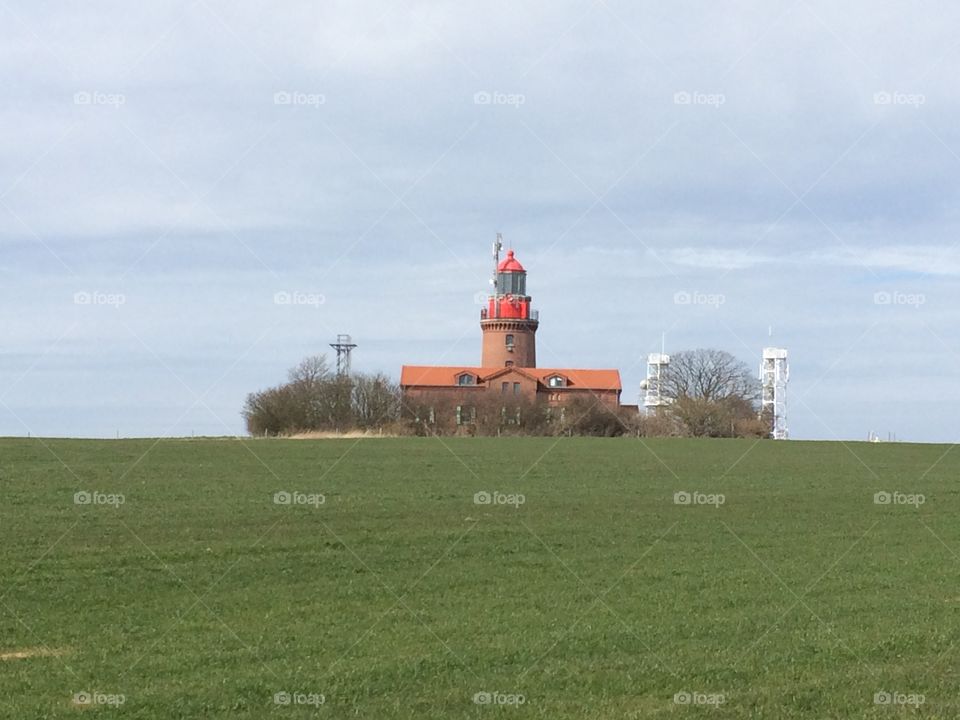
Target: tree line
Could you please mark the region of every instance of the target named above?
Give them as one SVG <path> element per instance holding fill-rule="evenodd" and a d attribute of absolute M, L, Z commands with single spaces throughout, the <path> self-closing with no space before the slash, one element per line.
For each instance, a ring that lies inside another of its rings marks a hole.
<path fill-rule="evenodd" d="M 337 374 L 330 370 L 325 355 L 310 356 L 288 372 L 288 382 L 248 395 L 242 413 L 245 419 L 248 432 L 252 435 L 289 435 L 302 432 L 319 431 L 344 432 L 354 430 L 380 430 L 392 426 L 398 417 L 401 397 L 399 385 L 383 374 Z"/>
<path fill-rule="evenodd" d="M 250 435 L 280 436 L 313 431 L 344 432 L 359 430 L 416 435 L 534 435 L 768 437 L 771 419 L 760 414 L 760 384 L 747 365 L 722 350 L 701 349 L 674 353 L 661 380 L 662 394 L 669 402 L 649 414 L 633 408 L 612 408 L 592 396 L 574 397 L 560 407 L 519 399 L 506 404 L 502 398 L 479 392 L 468 406 L 459 395 L 440 393 L 406 403 L 397 383 L 382 373 L 335 374 L 323 355 L 309 357 L 290 370 L 285 383 L 248 395 L 242 411 Z"/>

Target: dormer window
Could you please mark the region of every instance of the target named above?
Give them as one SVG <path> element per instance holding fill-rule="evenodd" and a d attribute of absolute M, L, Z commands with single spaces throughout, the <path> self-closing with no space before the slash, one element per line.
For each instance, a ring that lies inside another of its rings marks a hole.
<path fill-rule="evenodd" d="M 472 374 L 464 373 L 458 376 L 458 384 L 461 386 L 471 386 L 475 384 L 475 378 Z"/>
<path fill-rule="evenodd" d="M 549 387 L 556 388 L 565 387 L 566 383 L 565 378 L 559 375 L 554 375 L 549 377 L 547 382 Z"/>

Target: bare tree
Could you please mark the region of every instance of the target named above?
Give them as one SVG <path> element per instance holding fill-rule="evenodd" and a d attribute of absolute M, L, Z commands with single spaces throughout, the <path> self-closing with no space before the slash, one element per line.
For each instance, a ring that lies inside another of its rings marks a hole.
<path fill-rule="evenodd" d="M 730 437 L 753 434 L 754 428 L 751 422 L 757 419 L 757 402 L 759 398 L 759 383 L 746 364 L 724 351 L 708 349 L 698 349 L 672 354 L 663 381 L 664 394 L 673 400 L 669 413 L 678 423 L 684 434 L 695 436 Z"/>
<path fill-rule="evenodd" d="M 352 393 L 353 419 L 357 426 L 364 429 L 381 426 L 394 421 L 399 417 L 401 394 L 399 385 L 383 374 L 378 373 L 373 375 L 358 374 L 353 378 Z"/>
<path fill-rule="evenodd" d="M 366 429 L 384 426 L 395 422 L 399 417 L 400 387 L 383 374 L 369 375 L 339 375 L 331 372 L 325 356 L 317 355 L 306 358 L 288 372 L 288 382 L 273 388 L 250 394 L 247 398 L 242 412 L 249 432 L 256 435 L 277 435 L 318 430 L 347 431 L 355 428 Z"/>
<path fill-rule="evenodd" d="M 677 399 L 684 397 L 711 402 L 716 402 L 734 398 L 754 403 L 759 397 L 759 383 L 747 365 L 730 354 L 724 351 L 710 349 L 698 349 L 672 354 L 662 384 L 665 396 Z"/>
<path fill-rule="evenodd" d="M 288 371 L 288 380 L 291 384 L 324 382 L 330 379 L 332 374 L 326 359 L 326 355 L 313 355 L 304 359 L 296 366 Z"/>

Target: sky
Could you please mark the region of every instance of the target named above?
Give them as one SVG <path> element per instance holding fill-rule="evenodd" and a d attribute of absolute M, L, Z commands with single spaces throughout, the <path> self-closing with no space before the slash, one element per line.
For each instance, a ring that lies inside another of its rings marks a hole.
<path fill-rule="evenodd" d="M 709 3 L 606 0 L 567 2 L 258 2 L 205 0 L 72 3 L 0 0 L 0 435 L 111 437 L 243 434 L 240 410 L 247 393 L 279 383 L 302 357 L 327 352 L 339 332 L 355 339 L 354 369 L 398 376 L 401 364 L 479 364 L 479 296 L 489 288 L 491 244 L 499 231 L 529 272 L 528 288 L 541 315 L 537 359 L 543 367 L 620 368 L 626 404 L 638 402 L 647 353 L 709 347 L 728 351 L 755 368 L 764 346 L 786 347 L 791 359 L 787 425 L 796 439 L 865 439 L 870 432 L 909 441 L 954 442 L 960 381 L 960 337 L 952 308 L 960 304 L 957 181 L 960 171 L 956 32 L 960 10 L 955 4 L 816 0 Z"/>

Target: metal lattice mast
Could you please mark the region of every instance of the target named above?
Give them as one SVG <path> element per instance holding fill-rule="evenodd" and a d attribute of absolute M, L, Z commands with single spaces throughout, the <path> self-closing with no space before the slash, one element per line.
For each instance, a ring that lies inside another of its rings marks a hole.
<path fill-rule="evenodd" d="M 336 350 L 336 370 L 338 376 L 345 375 L 349 375 L 351 362 L 351 351 L 358 346 L 353 343 L 350 335 L 344 334 L 338 334 L 336 343 L 331 343 L 330 346 Z"/>

